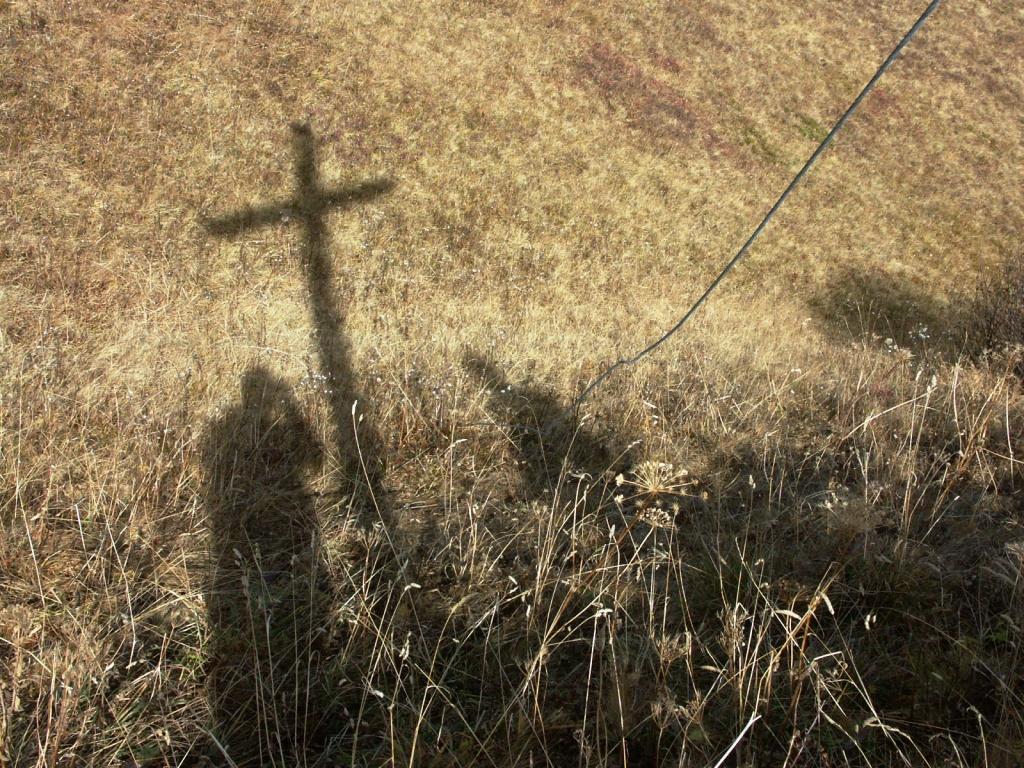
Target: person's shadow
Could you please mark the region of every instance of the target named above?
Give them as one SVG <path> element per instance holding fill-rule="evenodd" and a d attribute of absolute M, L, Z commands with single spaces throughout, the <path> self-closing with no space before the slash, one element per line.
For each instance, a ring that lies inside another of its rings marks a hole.
<path fill-rule="evenodd" d="M 487 410 L 498 425 L 507 431 L 506 435 L 513 447 L 521 485 L 516 496 L 527 499 L 550 502 L 556 493 L 574 492 L 579 502 L 596 503 L 607 484 L 604 479 L 609 473 L 623 469 L 630 461 L 630 449 L 621 437 L 611 434 L 599 435 L 579 422 L 574 413 L 561 402 L 555 393 L 537 385 L 511 383 L 496 362 L 487 356 L 470 353 L 463 358 L 463 367 L 489 392 Z"/>
<path fill-rule="evenodd" d="M 209 426 L 204 446 L 205 494 L 211 531 L 212 575 L 207 596 L 211 649 L 208 661 L 208 695 L 214 716 L 213 737 L 219 750 L 238 766 L 294 765 L 318 737 L 321 701 L 319 658 L 333 600 L 330 582 L 321 554 L 319 523 L 305 475 L 319 465 L 323 451 L 287 385 L 261 367 L 252 367 L 242 379 L 240 402 Z"/>

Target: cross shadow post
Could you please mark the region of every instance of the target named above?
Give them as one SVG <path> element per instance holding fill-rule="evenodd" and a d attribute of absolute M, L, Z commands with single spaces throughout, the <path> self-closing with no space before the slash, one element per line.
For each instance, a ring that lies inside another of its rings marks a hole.
<path fill-rule="evenodd" d="M 320 547 L 321 531 L 314 500 L 307 487 L 306 473 L 321 465 L 322 451 L 289 386 L 262 367 L 253 365 L 243 378 L 241 402 L 207 428 L 205 444 L 205 493 L 210 519 L 212 572 L 207 599 L 211 634 L 208 687 L 218 749 L 240 766 L 301 763 L 332 732 L 330 694 L 324 689 L 322 657 L 330 630 L 333 593 Z M 303 228 L 302 267 L 308 291 L 312 325 L 320 365 L 328 383 L 328 403 L 341 465 L 343 495 L 363 523 L 382 522 L 384 536 L 390 541 L 389 505 L 382 491 L 383 463 L 380 441 L 370 422 L 356 414 L 358 390 L 333 277 L 326 213 L 378 197 L 392 187 L 388 180 L 375 180 L 347 187 L 325 188 L 319 178 L 313 133 L 307 124 L 292 125 L 296 190 L 290 198 L 205 221 L 211 235 L 226 238 L 275 224 L 293 221 Z"/>
<path fill-rule="evenodd" d="M 207 221 L 208 232 L 219 237 L 229 237 L 266 226 L 296 220 L 304 229 L 303 269 L 309 293 L 313 328 L 322 370 L 328 380 L 329 404 L 345 481 L 351 484 L 351 500 L 354 508 L 372 507 L 380 521 L 389 527 L 388 508 L 382 491 L 383 463 L 380 440 L 371 424 L 356 414 L 358 397 L 349 345 L 343 331 L 344 314 L 337 306 L 325 216 L 332 209 L 342 210 L 384 194 L 394 186 L 390 180 L 378 179 L 347 187 L 327 188 L 321 185 L 316 158 L 314 134 L 307 123 L 292 124 L 296 185 L 294 197 L 283 201 L 246 209 Z"/>

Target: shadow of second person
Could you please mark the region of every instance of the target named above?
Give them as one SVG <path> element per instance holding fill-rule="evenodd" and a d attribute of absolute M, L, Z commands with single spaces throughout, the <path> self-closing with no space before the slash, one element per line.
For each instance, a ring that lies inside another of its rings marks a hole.
<path fill-rule="evenodd" d="M 495 361 L 485 356 L 471 353 L 464 356 L 463 367 L 489 391 L 488 409 L 496 423 L 507 429 L 507 437 L 516 452 L 515 462 L 521 475 L 521 493 L 525 499 L 539 500 L 564 489 L 568 480 L 573 480 L 593 491 L 603 487 L 601 479 L 615 468 L 621 468 L 629 450 L 621 448 L 623 441 L 612 434 L 600 436 L 579 423 L 570 411 L 553 392 L 541 386 L 525 384 L 512 384 Z"/>
<path fill-rule="evenodd" d="M 320 533 L 313 497 L 307 488 L 306 474 L 319 465 L 323 451 L 287 385 L 261 367 L 253 367 L 243 376 L 240 401 L 208 427 L 204 446 L 205 492 L 210 532 L 211 571 L 207 596 L 210 642 L 207 685 L 217 751 L 239 766 L 299 765 L 317 737 L 323 715 L 320 666 L 321 649 L 333 600 L 327 572 L 321 558 Z"/>

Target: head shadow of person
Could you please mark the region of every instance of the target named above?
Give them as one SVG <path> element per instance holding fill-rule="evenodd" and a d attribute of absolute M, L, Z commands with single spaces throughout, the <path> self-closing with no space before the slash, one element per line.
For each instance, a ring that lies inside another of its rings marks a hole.
<path fill-rule="evenodd" d="M 321 533 L 312 494 L 307 490 L 306 475 L 320 465 L 323 451 L 286 383 L 257 365 L 246 372 L 241 383 L 241 399 L 208 427 L 203 450 L 205 469 L 204 493 L 209 514 L 211 569 L 207 598 L 211 650 L 208 659 L 208 699 L 213 715 L 213 736 L 219 751 L 239 766 L 295 764 L 319 737 L 324 710 L 320 658 L 334 597 L 321 551 Z"/>
<path fill-rule="evenodd" d="M 576 486 L 580 501 L 591 503 L 607 484 L 601 481 L 614 471 L 627 465 L 631 446 L 620 446 L 623 441 L 614 435 L 602 436 L 579 423 L 575 415 L 551 392 L 539 386 L 509 383 L 504 373 L 492 359 L 471 352 L 463 358 L 463 367 L 489 392 L 488 410 L 497 423 L 504 428 L 517 456 L 523 498 L 540 500 L 572 485 Z"/>

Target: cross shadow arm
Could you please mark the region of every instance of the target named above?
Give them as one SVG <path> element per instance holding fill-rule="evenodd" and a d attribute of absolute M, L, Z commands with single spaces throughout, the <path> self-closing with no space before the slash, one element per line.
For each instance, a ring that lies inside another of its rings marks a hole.
<path fill-rule="evenodd" d="M 277 203 L 263 206 L 248 206 L 236 212 L 219 217 L 204 219 L 203 223 L 208 231 L 213 235 L 221 237 L 233 236 L 250 229 L 255 229 L 272 224 L 280 223 L 296 213 L 294 206 L 288 203 Z"/>
<path fill-rule="evenodd" d="M 376 179 L 362 184 L 326 191 L 319 195 L 306 193 L 297 201 L 280 202 L 263 206 L 248 206 L 236 212 L 219 217 L 204 219 L 204 224 L 208 232 L 215 236 L 226 237 L 237 235 L 247 230 L 257 229 L 272 224 L 286 222 L 289 217 L 314 214 L 323 209 L 342 207 L 374 198 L 391 190 L 395 183 L 389 179 Z"/>
<path fill-rule="evenodd" d="M 394 182 L 390 179 L 382 178 L 343 188 L 325 191 L 322 197 L 322 202 L 325 207 L 342 206 L 370 199 L 391 190 L 394 186 Z"/>

